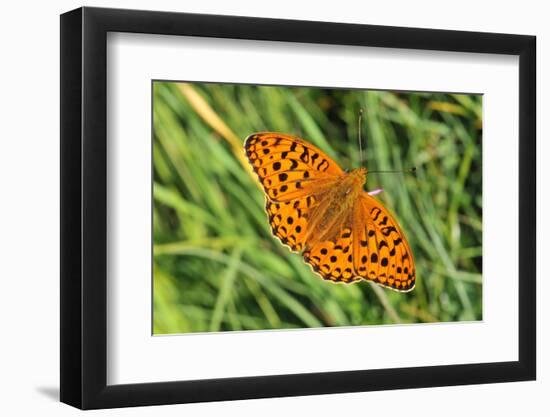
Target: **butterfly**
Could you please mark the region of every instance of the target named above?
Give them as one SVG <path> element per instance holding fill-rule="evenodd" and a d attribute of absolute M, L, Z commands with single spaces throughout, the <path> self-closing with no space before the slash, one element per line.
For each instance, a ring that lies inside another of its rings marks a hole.
<path fill-rule="evenodd" d="M 273 235 L 292 251 L 301 253 L 305 262 L 324 279 L 337 283 L 350 283 L 367 280 L 397 291 L 406 292 L 414 289 L 416 276 L 415 265 L 412 252 L 403 232 L 395 219 L 381 203 L 363 189 L 367 176 L 367 169 L 362 167 L 346 172 L 320 149 L 300 138 L 286 134 L 271 132 L 259 132 L 248 136 L 244 145 L 246 155 L 263 188 L 266 198 L 266 209 Z"/>

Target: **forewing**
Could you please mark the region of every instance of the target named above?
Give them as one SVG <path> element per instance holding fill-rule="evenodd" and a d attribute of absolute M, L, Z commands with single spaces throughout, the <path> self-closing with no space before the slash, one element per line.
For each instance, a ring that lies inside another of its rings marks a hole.
<path fill-rule="evenodd" d="M 319 192 L 330 180 L 343 174 L 341 168 L 329 157 L 316 147 L 296 137 L 284 134 L 271 132 L 261 132 L 250 135 L 245 142 L 245 151 L 248 159 L 260 181 L 268 198 L 274 202 L 285 202 L 305 197 Z"/>

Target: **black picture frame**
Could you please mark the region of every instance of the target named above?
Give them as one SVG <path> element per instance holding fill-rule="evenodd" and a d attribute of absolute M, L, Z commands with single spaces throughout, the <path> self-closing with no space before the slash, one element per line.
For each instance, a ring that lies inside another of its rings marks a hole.
<path fill-rule="evenodd" d="M 532 36 L 287 20 L 84 7 L 61 15 L 61 352 L 61 401 L 82 409 L 87 409 L 275 397 L 532 380 L 536 378 L 536 132 L 536 38 Z M 108 32 L 119 32 L 278 41 L 515 55 L 519 57 L 519 319 L 519 361 L 507 362 L 265 376 L 118 385 L 107 385 L 107 303 L 107 181 L 106 40 Z"/>

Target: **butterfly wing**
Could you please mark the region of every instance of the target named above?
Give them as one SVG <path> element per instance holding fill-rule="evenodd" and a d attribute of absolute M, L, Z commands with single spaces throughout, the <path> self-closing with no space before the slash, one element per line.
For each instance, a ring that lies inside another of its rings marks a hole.
<path fill-rule="evenodd" d="M 306 246 L 306 241 L 308 229 L 310 211 L 317 203 L 316 198 L 312 196 L 308 196 L 303 198 L 285 202 L 273 202 L 266 198 L 266 211 L 269 217 L 269 222 L 274 236 L 275 236 L 293 252 L 301 252 Z"/>
<path fill-rule="evenodd" d="M 306 197 L 320 192 L 321 188 L 329 186 L 326 182 L 344 174 L 343 170 L 329 157 L 316 147 L 294 136 L 272 132 L 261 132 L 250 135 L 245 142 L 245 151 L 248 159 L 259 179 L 269 200 L 276 202 L 286 202 Z"/>
<path fill-rule="evenodd" d="M 345 221 L 332 227 L 338 230 L 337 234 L 331 238 L 316 242 L 311 248 L 304 252 L 304 259 L 312 268 L 312 269 L 324 279 L 333 282 L 351 283 L 363 279 L 354 272 L 353 251 L 353 236 L 351 224 Z"/>
<path fill-rule="evenodd" d="M 364 279 L 373 281 L 383 286 L 399 291 L 406 292 L 411 290 L 415 287 L 416 273 L 412 252 L 403 232 L 396 221 L 378 200 L 363 192 L 359 197 L 354 207 L 353 233 L 354 239 L 353 251 L 354 267 L 355 273 Z"/>
<path fill-rule="evenodd" d="M 250 135 L 245 142 L 245 152 L 264 189 L 266 196 L 266 209 L 273 234 L 285 245 L 297 253 L 305 248 L 308 228 L 308 221 L 310 212 L 317 204 L 324 191 L 330 187 L 343 172 L 337 164 L 323 152 L 316 147 L 294 136 L 271 132 L 261 132 Z"/>

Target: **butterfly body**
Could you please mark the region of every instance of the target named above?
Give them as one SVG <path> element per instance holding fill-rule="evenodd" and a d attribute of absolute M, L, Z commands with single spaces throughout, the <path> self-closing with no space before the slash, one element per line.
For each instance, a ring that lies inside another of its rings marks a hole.
<path fill-rule="evenodd" d="M 364 191 L 368 170 L 362 167 L 345 173 L 334 161 L 315 146 L 297 137 L 275 132 L 260 132 L 249 136 L 245 142 L 246 154 L 264 189 L 266 197 L 266 208 L 273 234 L 292 251 L 301 253 L 304 259 L 322 278 L 334 282 L 350 283 L 362 280 L 368 280 L 397 291 L 409 291 L 415 287 L 415 268 L 411 250 L 397 222 L 377 200 Z"/>
<path fill-rule="evenodd" d="M 318 241 L 335 238 L 338 232 L 338 226 L 341 222 L 342 217 L 347 216 L 353 208 L 360 194 L 364 192 L 363 189 L 366 179 L 366 168 L 360 168 L 336 177 L 326 188 L 315 194 L 321 203 L 316 208 L 312 209 L 312 212 L 308 234 L 305 240 L 309 243 L 307 248 L 312 246 Z"/>

